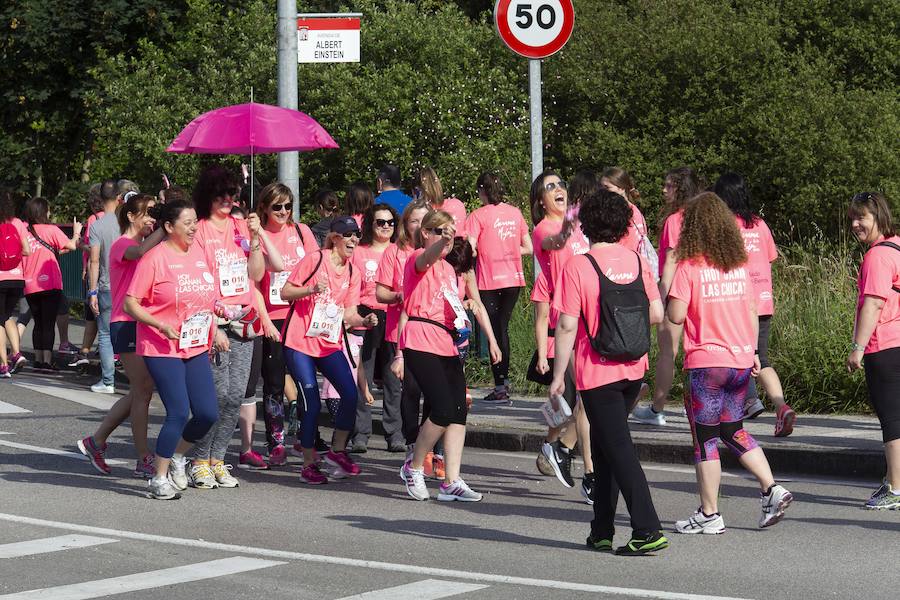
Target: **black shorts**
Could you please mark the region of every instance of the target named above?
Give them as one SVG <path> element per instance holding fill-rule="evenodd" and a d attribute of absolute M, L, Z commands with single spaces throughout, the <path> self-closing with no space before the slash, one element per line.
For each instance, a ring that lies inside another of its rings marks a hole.
<path fill-rule="evenodd" d="M 768 357 L 768 347 L 771 323 L 772 315 L 760 315 L 758 318 L 759 325 L 758 332 L 758 341 L 757 352 L 759 357 L 761 369 L 771 367 Z"/>
<path fill-rule="evenodd" d="M 900 347 L 895 347 L 864 355 L 864 368 L 870 402 L 879 419 L 882 428 L 883 440 L 886 443 L 900 438 Z"/>
<path fill-rule="evenodd" d="M 24 281 L 0 281 L 0 328 L 9 319 L 16 310 L 17 305 L 19 301 L 23 296 L 24 290 Z"/>
<path fill-rule="evenodd" d="M 123 321 L 121 322 L 114 322 L 110 324 L 110 337 L 113 350 L 115 354 L 135 353 L 136 349 L 136 323 L 133 321 Z"/>
<path fill-rule="evenodd" d="M 466 383 L 462 363 L 457 356 L 443 356 L 415 350 L 405 349 L 403 353 L 406 365 L 418 383 L 425 401 L 430 407 L 429 420 L 436 425 L 443 427 L 453 424 L 465 425 L 467 416 L 466 393 Z"/>

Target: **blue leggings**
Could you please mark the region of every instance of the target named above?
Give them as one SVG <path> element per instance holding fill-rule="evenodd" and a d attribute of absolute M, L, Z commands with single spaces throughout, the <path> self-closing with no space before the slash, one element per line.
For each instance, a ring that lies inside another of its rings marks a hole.
<path fill-rule="evenodd" d="M 204 352 L 188 359 L 172 357 L 143 357 L 166 410 L 166 416 L 157 440 L 156 455 L 165 458 L 171 458 L 180 439 L 193 443 L 203 438 L 218 419 L 218 406 L 208 354 Z"/>
<path fill-rule="evenodd" d="M 357 399 L 357 387 L 351 372 L 349 364 L 343 352 L 337 351 L 322 357 L 311 357 L 284 345 L 283 350 L 284 360 L 290 374 L 296 383 L 302 405 L 297 405 L 302 411 L 302 422 L 300 442 L 303 448 L 310 449 L 315 445 L 318 415 L 321 408 L 321 403 L 316 375 L 317 368 L 334 387 L 340 396 L 340 403 L 334 416 L 335 430 L 351 432 L 355 426 Z"/>

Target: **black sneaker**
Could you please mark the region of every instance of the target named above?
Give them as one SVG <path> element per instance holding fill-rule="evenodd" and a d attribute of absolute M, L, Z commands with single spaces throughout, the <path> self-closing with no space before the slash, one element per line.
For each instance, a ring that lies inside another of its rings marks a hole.
<path fill-rule="evenodd" d="M 618 547 L 615 552 L 616 555 L 631 556 L 640 556 L 654 553 L 669 547 L 669 541 L 659 530 L 645 537 L 633 536 L 626 545 Z"/>
<path fill-rule="evenodd" d="M 574 486 L 574 481 L 571 474 L 571 468 L 572 454 L 570 450 L 564 447 L 560 441 L 552 443 L 545 442 L 542 447 L 542 452 L 550 463 L 558 480 L 566 487 L 570 488 Z"/>
<path fill-rule="evenodd" d="M 78 352 L 68 364 L 67 366 L 71 368 L 76 368 L 90 364 L 89 358 L 85 354 Z"/>
<path fill-rule="evenodd" d="M 605 538 L 596 536 L 592 533 L 586 538 L 586 545 L 589 549 L 600 552 L 606 552 L 613 553 L 612 538 Z"/>
<path fill-rule="evenodd" d="M 316 451 L 322 453 L 330 451 L 330 446 L 319 436 L 317 435 L 315 443 L 315 447 Z"/>
<path fill-rule="evenodd" d="M 582 480 L 581 493 L 587 504 L 592 506 L 594 503 L 593 498 L 593 494 L 595 481 L 595 477 L 593 473 L 585 473 Z"/>

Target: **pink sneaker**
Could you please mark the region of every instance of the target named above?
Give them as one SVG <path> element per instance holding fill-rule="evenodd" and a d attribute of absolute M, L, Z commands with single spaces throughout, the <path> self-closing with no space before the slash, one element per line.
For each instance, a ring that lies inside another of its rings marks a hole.
<path fill-rule="evenodd" d="M 105 461 L 105 452 L 108 446 L 106 443 L 102 448 L 97 448 L 91 435 L 77 442 L 77 446 L 80 452 L 89 459 L 91 463 L 98 472 L 107 475 L 111 473 L 111 469 Z"/>
<path fill-rule="evenodd" d="M 135 467 L 132 475 L 137 478 L 144 478 L 149 479 L 155 477 L 154 454 L 148 454 L 141 459 L 137 459 Z"/>
<path fill-rule="evenodd" d="M 286 464 L 287 458 L 287 453 L 284 445 L 279 444 L 269 452 L 269 466 L 282 466 Z"/>
<path fill-rule="evenodd" d="M 11 378 L 10 369 L 8 365 L 6 364 L 0 364 L 0 378 Z"/>
<path fill-rule="evenodd" d="M 327 483 L 328 481 L 327 477 L 322 473 L 317 464 L 316 463 L 303 467 L 301 474 L 301 481 L 311 485 L 319 485 Z"/>
<path fill-rule="evenodd" d="M 332 467 L 339 469 L 347 476 L 354 476 L 359 475 L 361 471 L 359 466 L 355 464 L 346 451 L 339 452 L 329 451 L 325 457 L 325 463 Z"/>
<path fill-rule="evenodd" d="M 239 459 L 238 468 L 252 470 L 268 470 L 269 466 L 260 454 L 252 450 L 240 454 Z"/>

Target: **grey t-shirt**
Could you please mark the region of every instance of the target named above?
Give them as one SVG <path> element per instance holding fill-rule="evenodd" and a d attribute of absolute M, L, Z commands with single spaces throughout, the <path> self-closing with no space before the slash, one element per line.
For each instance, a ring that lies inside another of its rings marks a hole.
<path fill-rule="evenodd" d="M 100 246 L 100 258 L 99 269 L 98 290 L 106 291 L 110 291 L 109 270 L 109 257 L 111 246 L 121 235 L 119 224 L 115 213 L 107 213 L 91 225 L 89 236 L 89 244 L 91 247 Z"/>

